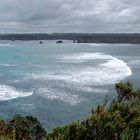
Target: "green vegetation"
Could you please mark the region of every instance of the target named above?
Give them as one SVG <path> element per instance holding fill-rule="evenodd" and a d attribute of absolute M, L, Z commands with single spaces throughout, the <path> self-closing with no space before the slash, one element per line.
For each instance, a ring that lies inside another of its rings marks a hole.
<path fill-rule="evenodd" d="M 118 98 L 112 102 L 109 106 L 105 106 L 107 105 L 107 97 L 105 98 L 105 102 L 102 106 L 98 106 L 96 110 L 92 109 L 92 112 L 90 116 L 86 119 L 82 121 L 78 121 L 67 126 L 55 128 L 51 133 L 47 135 L 45 131 L 42 127 L 41 125 L 36 118 L 31 117 L 27 117 L 15 116 L 12 120 L 8 122 L 4 122 L 2 119 L 0 122 L 0 140 L 140 140 L 140 91 L 138 90 L 133 90 L 133 86 L 129 82 L 125 83 L 122 83 L 122 82 L 115 85 L 117 90 Z"/>
<path fill-rule="evenodd" d="M 40 123 L 37 119 L 38 118 L 31 117 L 33 116 L 21 117 L 20 115 L 16 115 L 18 116 L 13 117 L 13 119 L 7 122 L 6 122 L 2 120 L 0 120 L 0 140 L 41 140 L 45 139 L 46 135 L 45 129 L 43 129 L 41 124 Z"/>

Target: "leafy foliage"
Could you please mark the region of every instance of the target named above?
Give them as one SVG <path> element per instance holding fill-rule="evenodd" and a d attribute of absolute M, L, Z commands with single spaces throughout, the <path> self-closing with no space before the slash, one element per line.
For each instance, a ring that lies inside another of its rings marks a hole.
<path fill-rule="evenodd" d="M 2 120 L 0 122 L 0 140 L 43 140 L 46 136 L 46 132 L 45 130 L 37 119 L 38 118 L 31 117 L 33 116 L 22 117 L 19 115 L 18 115 L 14 117 L 10 120 L 11 121 L 5 122 Z"/>

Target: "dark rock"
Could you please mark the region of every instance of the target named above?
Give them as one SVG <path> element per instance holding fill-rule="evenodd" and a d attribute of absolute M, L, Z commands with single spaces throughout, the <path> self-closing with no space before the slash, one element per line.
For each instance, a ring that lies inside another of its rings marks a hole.
<path fill-rule="evenodd" d="M 38 43 L 43 44 L 43 42 L 41 41 Z"/>
<path fill-rule="evenodd" d="M 63 43 L 63 41 L 61 40 L 59 40 L 55 43 Z"/>

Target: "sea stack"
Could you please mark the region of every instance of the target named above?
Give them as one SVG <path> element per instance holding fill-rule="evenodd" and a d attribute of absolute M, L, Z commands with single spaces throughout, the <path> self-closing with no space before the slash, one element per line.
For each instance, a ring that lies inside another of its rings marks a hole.
<path fill-rule="evenodd" d="M 43 42 L 41 41 L 38 43 L 43 44 Z"/>
<path fill-rule="evenodd" d="M 63 43 L 63 41 L 61 40 L 59 40 L 55 43 Z"/>

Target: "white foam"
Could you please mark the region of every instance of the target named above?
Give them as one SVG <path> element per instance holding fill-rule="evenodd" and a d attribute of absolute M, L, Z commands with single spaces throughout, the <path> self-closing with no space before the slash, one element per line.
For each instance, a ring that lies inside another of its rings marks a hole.
<path fill-rule="evenodd" d="M 59 100 L 67 103 L 71 105 L 73 105 L 78 104 L 85 100 L 86 99 L 84 99 L 78 95 L 69 93 L 61 90 L 58 90 L 50 88 L 39 88 L 38 91 L 38 93 L 42 96 L 46 97 L 51 100 Z"/>
<path fill-rule="evenodd" d="M 123 61 L 114 57 L 113 56 L 100 53 L 86 53 L 80 54 L 82 53 L 79 54 L 74 54 L 67 56 L 63 56 L 63 60 L 62 58 L 60 58 L 61 60 L 74 61 L 81 62 L 81 60 L 84 61 L 92 60 L 96 59 L 101 60 L 99 59 L 105 60 L 105 62 L 96 66 L 88 66 L 84 65 L 80 68 L 75 66 L 75 68 L 71 68 L 68 70 L 64 70 L 56 72 L 58 73 L 38 74 L 33 74 L 33 79 L 46 80 L 48 81 L 53 80 L 62 84 L 61 88 L 68 88 L 72 90 L 85 92 L 88 93 L 96 93 L 103 94 L 107 92 L 108 92 L 108 90 L 100 87 L 110 85 L 120 81 L 128 76 L 132 75 L 132 72 L 128 65 Z M 79 95 L 78 94 L 74 95 L 70 93 L 59 91 L 57 89 L 53 90 L 47 89 L 49 90 L 43 89 L 43 90 L 47 90 L 43 92 L 46 97 L 52 100 L 59 100 L 64 101 L 70 104 L 76 104 L 83 101 L 83 98 L 79 97 Z M 42 92 L 42 88 L 41 91 Z"/>
<path fill-rule="evenodd" d="M 93 46 L 96 47 L 106 45 L 102 43 L 88 43 L 89 46 Z"/>
<path fill-rule="evenodd" d="M 85 53 L 81 54 L 73 54 L 69 56 L 64 56 L 63 59 L 66 59 L 70 61 L 76 60 L 81 62 L 81 60 L 85 61 L 95 59 L 100 59 L 108 61 L 106 62 L 95 67 L 96 66 L 90 67 L 92 66 L 86 66 L 82 68 L 78 69 L 78 68 L 63 72 L 63 71 L 59 74 L 37 75 L 33 75 L 34 80 L 35 79 L 58 80 L 62 80 L 69 83 L 73 83 L 74 85 L 91 86 L 106 85 L 113 84 L 123 79 L 128 76 L 132 75 L 132 71 L 131 70 L 125 62 L 110 55 L 107 55 L 99 53 Z"/>
<path fill-rule="evenodd" d="M 14 88 L 15 87 L 4 85 L 0 85 L 0 101 L 10 100 L 13 99 L 21 97 L 25 97 L 29 96 L 33 94 L 33 92 L 23 92 Z"/>
<path fill-rule="evenodd" d="M 62 56 L 58 58 L 63 62 L 65 61 L 68 62 L 73 62 L 71 63 L 76 62 L 74 63 L 86 62 L 90 60 L 96 59 L 97 60 L 101 60 L 110 59 L 110 56 L 108 55 L 104 55 L 101 53 L 80 53 L 76 54 L 72 54 L 67 56 Z"/>

